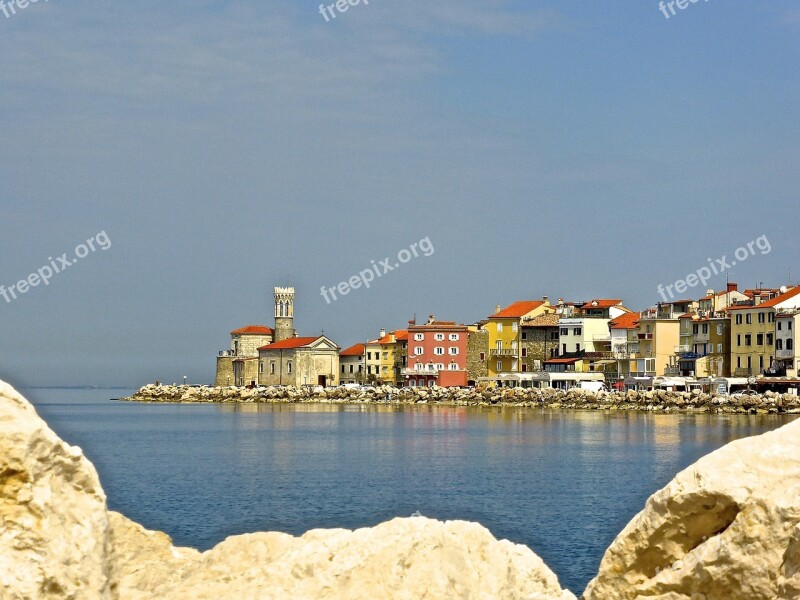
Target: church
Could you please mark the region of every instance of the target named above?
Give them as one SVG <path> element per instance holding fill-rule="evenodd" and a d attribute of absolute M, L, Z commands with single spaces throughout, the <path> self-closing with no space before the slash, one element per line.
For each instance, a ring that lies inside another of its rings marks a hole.
<path fill-rule="evenodd" d="M 214 386 L 268 386 L 273 385 L 292 386 L 311 385 L 334 386 L 339 385 L 339 347 L 326 336 L 299 337 L 294 327 L 294 311 L 295 291 L 293 287 L 275 287 L 274 292 L 274 329 L 264 325 L 250 325 L 231 331 L 231 342 L 230 349 L 218 352 Z"/>

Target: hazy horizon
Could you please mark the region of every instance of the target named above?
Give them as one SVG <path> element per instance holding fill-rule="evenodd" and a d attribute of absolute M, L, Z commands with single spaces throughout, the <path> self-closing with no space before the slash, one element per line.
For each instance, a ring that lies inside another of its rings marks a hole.
<path fill-rule="evenodd" d="M 316 2 L 267 1 L 118 4 L 52 0 L 31 4 L 7 18 L 0 12 L 2 163 L 0 167 L 0 284 L 7 289 L 104 231 L 110 242 L 9 302 L 0 297 L 0 377 L 16 385 L 138 385 L 157 380 L 211 383 L 217 351 L 229 347 L 229 331 L 247 324 L 272 324 L 272 287 L 289 284 L 297 289 L 295 320 L 300 335 L 325 333 L 343 348 L 405 325 L 414 314 L 471 323 L 516 300 L 617 298 L 639 311 L 661 300 L 657 290 L 765 235 L 772 246 L 683 294 L 698 299 L 707 288 L 724 289 L 727 276 L 743 288 L 798 283 L 800 245 L 791 216 L 797 209 L 800 119 L 797 111 L 800 13 L 796 3 L 700 2 L 667 19 L 654 1 L 570 6 L 551 1 L 361 3 L 326 23 Z M 415 258 L 329 304 L 320 293 L 388 258 L 428 237 L 436 252 Z"/>

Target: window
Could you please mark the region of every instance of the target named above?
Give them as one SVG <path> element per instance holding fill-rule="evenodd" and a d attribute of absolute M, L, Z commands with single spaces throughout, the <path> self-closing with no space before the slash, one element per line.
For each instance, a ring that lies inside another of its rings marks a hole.
<path fill-rule="evenodd" d="M 793 340 L 791 339 L 787 339 L 786 342 L 786 349 L 789 350 L 793 350 Z"/>
<path fill-rule="evenodd" d="M 783 350 L 783 340 L 779 338 L 776 342 L 776 346 L 775 347 L 777 351 Z M 789 341 L 788 339 L 787 342 Z"/>
<path fill-rule="evenodd" d="M 270 364 L 270 374 L 275 374 L 275 361 L 271 361 Z"/>
<path fill-rule="evenodd" d="M 480 355 L 480 361 L 484 362 L 486 358 L 486 354 L 483 352 L 481 352 Z"/>
<path fill-rule="evenodd" d="M 451 363 L 449 366 L 449 370 L 454 371 L 459 370 L 459 365 L 455 363 Z"/>
<path fill-rule="evenodd" d="M 523 331 L 521 334 L 521 338 L 523 341 L 527 340 L 527 332 Z"/>
<path fill-rule="evenodd" d="M 517 332 L 518 330 L 518 323 L 516 322 L 515 321 L 512 325 L 512 330 L 513 332 Z"/>
<path fill-rule="evenodd" d="M 422 347 L 418 346 L 416 347 L 414 347 L 414 354 L 415 356 L 419 356 L 423 354 L 424 350 Z"/>
<path fill-rule="evenodd" d="M 775 320 L 775 313 L 770 313 L 769 316 L 769 323 L 773 323 Z"/>
<path fill-rule="evenodd" d="M 709 332 L 709 328 L 708 324 L 703 324 L 702 327 L 702 333 L 704 334 L 708 334 Z"/>
<path fill-rule="evenodd" d="M 415 333 L 414 336 L 414 340 L 417 341 L 423 341 L 424 339 L 424 334 L 420 333 Z"/>
<path fill-rule="evenodd" d="M 372 354 L 371 352 L 367 352 L 367 360 L 371 360 L 372 358 Z"/>
<path fill-rule="evenodd" d="M 497 361 L 496 364 L 496 371 L 502 371 L 502 361 Z"/>
<path fill-rule="evenodd" d="M 774 337 L 772 333 L 768 333 L 767 335 L 766 333 L 766 343 L 768 346 L 772 346 L 774 341 L 773 338 Z"/>
<path fill-rule="evenodd" d="M 503 330 L 503 326 L 502 322 L 498 322 L 496 325 L 496 329 L 498 333 L 502 332 Z"/>
<path fill-rule="evenodd" d="M 578 343 L 576 345 L 576 352 L 580 352 L 581 350 L 581 345 L 582 344 Z"/>
<path fill-rule="evenodd" d="M 417 371 L 421 371 L 425 370 L 425 366 L 424 364 L 420 362 L 415 364 L 415 370 Z"/>
<path fill-rule="evenodd" d="M 443 341 L 445 338 L 444 334 L 442 333 L 436 333 L 434 336 L 435 341 Z"/>
<path fill-rule="evenodd" d="M 551 331 L 550 340 L 550 341 L 557 342 L 559 339 L 559 334 L 558 330 L 554 330 L 556 331 Z"/>
<path fill-rule="evenodd" d="M 499 339 L 496 343 L 496 349 L 497 351 L 501 351 L 502 349 L 502 341 L 500 340 Z"/>
<path fill-rule="evenodd" d="M 742 323 L 742 315 L 740 314 L 736 314 L 736 316 L 735 321 L 737 325 L 741 325 Z"/>
<path fill-rule="evenodd" d="M 759 333 L 756 337 L 756 345 L 761 346 L 765 345 L 764 344 L 764 334 Z"/>
<path fill-rule="evenodd" d="M 699 333 L 699 326 L 696 324 L 694 324 L 693 327 L 693 334 L 695 334 L 695 335 Z"/>
<path fill-rule="evenodd" d="M 717 327 L 717 334 L 718 336 L 722 336 L 724 332 L 724 328 L 723 324 L 718 324 Z"/>
<path fill-rule="evenodd" d="M 523 363 L 522 366 L 522 372 L 527 372 L 527 369 L 528 365 Z"/>
<path fill-rule="evenodd" d="M 384 360 L 388 360 L 388 352 L 383 352 L 383 358 Z"/>
<path fill-rule="evenodd" d="M 436 369 L 439 370 L 445 370 L 445 365 L 442 363 L 437 363 L 436 365 Z"/>
<path fill-rule="evenodd" d="M 747 313 L 746 316 L 746 324 L 752 324 L 752 313 Z"/>
<path fill-rule="evenodd" d="M 766 321 L 766 314 L 762 312 L 761 311 L 758 315 L 758 323 L 760 324 L 764 324 Z"/>
<path fill-rule="evenodd" d="M 748 346 L 752 346 L 752 335 L 750 334 L 746 334 L 745 337 L 745 346 L 750 347 Z"/>
<path fill-rule="evenodd" d="M 723 354 L 723 345 L 724 344 L 721 343 L 717 344 L 717 353 L 721 354 L 722 352 Z"/>
<path fill-rule="evenodd" d="M 449 354 L 452 355 L 458 355 L 459 353 L 459 348 L 457 347 L 450 347 L 449 350 Z"/>
<path fill-rule="evenodd" d="M 528 348 L 524 347 L 522 349 L 522 357 L 527 357 L 527 349 Z"/>
<path fill-rule="evenodd" d="M 287 361 L 287 373 L 290 374 L 292 373 L 292 363 L 291 361 Z"/>
<path fill-rule="evenodd" d="M 576 336 L 580 336 L 581 334 L 581 328 L 574 328 L 573 331 L 573 335 Z"/>
<path fill-rule="evenodd" d="M 450 335 L 449 333 L 449 340 L 452 341 L 458 341 L 460 338 L 459 334 L 455 333 L 451 333 Z"/>
<path fill-rule="evenodd" d="M 780 331 L 782 330 L 782 323 L 780 320 L 777 325 L 777 330 Z"/>
<path fill-rule="evenodd" d="M 352 365 L 349 365 L 349 373 L 351 373 L 351 375 L 354 371 L 354 365 L 350 364 Z"/>
<path fill-rule="evenodd" d="M 511 370 L 513 371 L 517 371 L 518 365 L 517 360 L 513 360 L 512 363 Z"/>
<path fill-rule="evenodd" d="M 263 361 L 259 361 L 259 373 L 262 374 L 263 374 L 264 370 L 264 365 Z"/>
<path fill-rule="evenodd" d="M 560 331 L 560 335 L 565 336 L 569 335 L 569 330 L 566 328 L 561 328 Z"/>
<path fill-rule="evenodd" d="M 787 324 L 787 329 L 791 331 L 792 329 L 792 321 L 788 321 Z"/>
<path fill-rule="evenodd" d="M 737 334 L 737 347 L 739 347 L 742 345 L 741 334 Z"/>
<path fill-rule="evenodd" d="M 444 347 L 435 347 L 434 350 L 434 354 L 437 355 L 444 355 L 445 353 Z"/>

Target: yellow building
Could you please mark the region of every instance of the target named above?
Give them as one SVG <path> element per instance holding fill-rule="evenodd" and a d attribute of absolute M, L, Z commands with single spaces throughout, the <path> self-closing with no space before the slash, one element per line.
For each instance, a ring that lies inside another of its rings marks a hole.
<path fill-rule="evenodd" d="M 527 365 L 522 359 L 521 329 L 523 320 L 532 318 L 555 311 L 545 297 L 542 301 L 518 301 L 503 309 L 498 306 L 496 312 L 488 318 L 487 324 L 489 352 L 487 370 L 489 379 L 505 374 L 524 372 Z"/>
<path fill-rule="evenodd" d="M 676 361 L 667 371 L 667 375 L 701 378 L 710 377 L 727 377 L 731 376 L 730 361 L 730 318 L 723 312 L 709 314 L 703 310 L 699 313 L 684 314 L 680 319 L 679 345 L 675 349 Z"/>
<path fill-rule="evenodd" d="M 675 349 L 679 344 L 679 320 L 671 318 L 662 318 L 652 312 L 648 311 L 643 314 L 635 330 L 635 343 L 631 348 L 631 361 L 629 372 L 633 377 L 651 378 L 664 375 L 673 358 Z"/>
<path fill-rule="evenodd" d="M 731 315 L 731 369 L 735 377 L 757 376 L 773 366 L 776 356 L 775 340 L 776 330 L 776 317 L 777 313 L 800 308 L 800 285 L 762 302 L 763 294 L 755 295 L 751 303 L 731 307 L 728 309 Z"/>
<path fill-rule="evenodd" d="M 405 365 L 408 334 L 407 330 L 398 330 L 387 333 L 381 329 L 381 335 L 378 339 L 370 341 L 365 344 L 366 361 L 365 361 L 367 382 L 398 386 L 402 378 L 400 374 Z"/>

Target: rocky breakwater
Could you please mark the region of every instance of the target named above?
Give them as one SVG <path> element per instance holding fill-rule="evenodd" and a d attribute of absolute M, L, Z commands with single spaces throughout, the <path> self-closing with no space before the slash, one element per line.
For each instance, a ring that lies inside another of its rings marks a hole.
<path fill-rule="evenodd" d="M 356 389 L 341 387 L 330 388 L 281 386 L 255 388 L 153 385 L 146 385 L 126 400 L 143 402 L 268 403 L 415 404 L 435 404 L 457 406 L 490 406 L 494 405 L 567 409 L 608 410 L 676 411 L 726 413 L 800 413 L 800 396 L 770 392 L 755 395 L 727 396 L 706 394 L 699 391 L 685 392 L 656 391 L 600 392 L 579 389 L 563 390 L 531 388 L 473 389 L 447 388 L 397 388 L 390 386 L 379 386 Z"/>
<path fill-rule="evenodd" d="M 556 577 L 529 548 L 506 541 L 498 541 L 481 525 L 459 521 L 441 522 L 421 517 L 393 520 L 371 528 L 356 530 L 313 530 L 298 538 L 282 533 L 260 533 L 231 537 L 205 553 L 174 546 L 166 534 L 146 530 L 119 514 L 106 510 L 106 499 L 95 470 L 79 449 L 60 440 L 37 415 L 33 407 L 9 386 L 0 381 L 0 596 L 3 600 L 184 599 L 258 599 L 491 598 L 543 600 L 574 600 L 574 595 L 560 588 Z"/>

